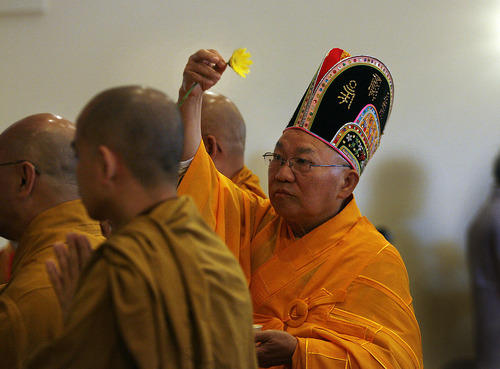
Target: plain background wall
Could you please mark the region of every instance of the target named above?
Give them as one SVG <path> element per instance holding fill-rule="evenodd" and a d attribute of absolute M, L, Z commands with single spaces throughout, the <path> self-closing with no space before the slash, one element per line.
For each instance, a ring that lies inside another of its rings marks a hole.
<path fill-rule="evenodd" d="M 0 126 L 2 130 L 13 122 L 33 113 L 51 112 L 74 120 L 85 103 L 100 90 L 124 84 L 143 84 L 162 89 L 176 100 L 183 68 L 190 54 L 201 48 L 215 48 L 228 58 L 236 47 L 248 47 L 254 62 L 248 77 L 244 80 L 229 69 L 214 90 L 233 98 L 248 122 L 246 164 L 262 177 L 263 187 L 267 186 L 267 172 L 260 154 L 272 149 L 282 130 L 286 125 L 325 53 L 332 47 L 341 47 L 353 54 L 373 55 L 384 61 L 391 71 L 395 82 L 395 103 L 380 148 L 367 168 L 355 193 L 362 212 L 377 226 L 386 226 L 407 264 L 417 317 L 421 325 L 426 369 L 440 368 L 452 359 L 473 354 L 469 277 L 465 254 L 465 234 L 470 220 L 487 197 L 492 187 L 491 165 L 500 148 L 500 125 L 498 121 L 500 70 L 500 2 L 491 0 L 477 1 L 334 1 L 324 0 L 290 1 L 279 0 L 227 1 L 144 1 L 122 0 L 90 1 L 49 0 L 47 10 L 40 14 L 0 14 Z M 2 0 L 0 6 L 15 2 Z"/>

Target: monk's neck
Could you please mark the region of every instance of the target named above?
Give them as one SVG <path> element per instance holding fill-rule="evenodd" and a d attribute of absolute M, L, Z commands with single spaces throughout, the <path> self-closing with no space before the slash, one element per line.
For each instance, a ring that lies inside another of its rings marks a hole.
<path fill-rule="evenodd" d="M 153 188 L 145 188 L 139 191 L 129 191 L 128 194 L 123 194 L 118 199 L 115 204 L 112 204 L 113 209 L 110 213 L 109 220 L 117 230 L 120 228 L 138 215 L 148 212 L 159 204 L 169 199 L 177 197 L 177 193 L 175 187 L 171 186 L 158 186 Z"/>

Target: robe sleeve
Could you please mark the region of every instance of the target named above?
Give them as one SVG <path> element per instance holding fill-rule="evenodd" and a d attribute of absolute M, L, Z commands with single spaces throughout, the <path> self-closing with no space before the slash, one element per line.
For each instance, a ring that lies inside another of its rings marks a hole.
<path fill-rule="evenodd" d="M 251 275 L 250 260 L 250 242 L 259 229 L 274 216 L 269 200 L 257 196 L 247 191 L 240 190 L 231 180 L 219 173 L 205 149 L 203 142 L 201 142 L 197 152 L 178 188 L 179 194 L 187 194 L 193 198 L 203 218 L 214 231 L 221 237 L 240 263 L 248 283 Z"/>

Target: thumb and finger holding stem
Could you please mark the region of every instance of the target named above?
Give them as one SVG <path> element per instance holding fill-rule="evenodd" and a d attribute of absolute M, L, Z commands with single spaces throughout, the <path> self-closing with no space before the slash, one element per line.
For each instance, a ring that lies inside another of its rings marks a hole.
<path fill-rule="evenodd" d="M 178 103 L 179 108 L 199 84 L 203 92 L 211 87 L 218 81 L 228 65 L 238 74 L 244 78 L 250 71 L 248 67 L 254 63 L 250 59 L 251 55 L 246 50 L 246 48 L 241 48 L 234 51 L 228 62 L 225 62 L 221 55 L 217 51 L 212 49 L 204 50 L 200 50 L 189 58 L 187 68 L 185 69 L 183 87 L 186 91 L 187 87 L 185 81 L 195 80 Z M 191 76 L 187 76 L 186 73 L 191 73 Z"/>

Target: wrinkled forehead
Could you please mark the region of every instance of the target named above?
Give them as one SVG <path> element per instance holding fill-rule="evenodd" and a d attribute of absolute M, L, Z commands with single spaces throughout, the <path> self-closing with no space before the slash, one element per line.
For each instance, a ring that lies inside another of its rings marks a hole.
<path fill-rule="evenodd" d="M 308 133 L 297 129 L 291 129 L 289 130 L 285 130 L 280 138 L 275 145 L 275 149 L 288 154 L 295 155 L 306 154 L 331 155 L 337 154 L 334 149 L 327 145 L 323 141 Z"/>

